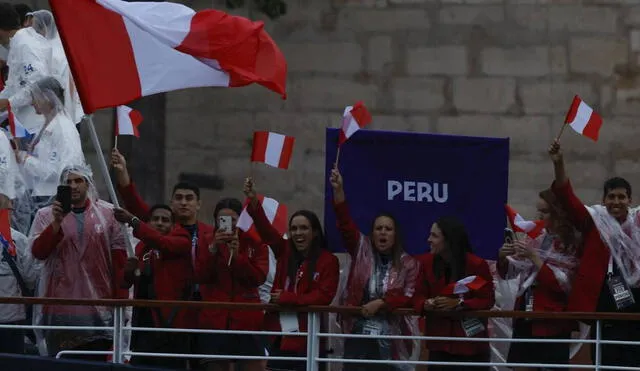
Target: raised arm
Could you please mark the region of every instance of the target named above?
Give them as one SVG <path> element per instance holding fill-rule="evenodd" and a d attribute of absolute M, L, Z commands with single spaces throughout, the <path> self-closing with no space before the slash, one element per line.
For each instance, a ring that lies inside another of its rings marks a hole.
<path fill-rule="evenodd" d="M 355 223 L 351 217 L 349 211 L 346 201 L 343 184 L 343 179 L 338 169 L 335 166 L 331 173 L 330 180 L 333 189 L 334 205 L 337 221 L 337 226 L 342 236 L 345 247 L 352 257 L 356 257 L 360 241 L 361 235 Z"/>
<path fill-rule="evenodd" d="M 247 206 L 247 210 L 252 219 L 258 233 L 263 242 L 271 247 L 277 259 L 286 254 L 289 245 L 287 240 L 285 240 L 278 230 L 274 227 L 268 219 L 260 202 L 256 194 L 252 178 L 246 178 L 244 186 L 244 192 L 249 200 L 249 204 Z"/>
<path fill-rule="evenodd" d="M 568 214 L 574 226 L 579 230 L 583 232 L 590 228 L 593 221 L 588 211 L 582 202 L 574 193 L 570 181 L 566 174 L 562 151 L 557 139 L 551 145 L 549 149 L 549 154 L 554 165 L 555 179 L 552 185 L 552 190 Z"/>
<path fill-rule="evenodd" d="M 125 157 L 115 148 L 113 148 L 111 156 L 111 165 L 115 172 L 118 191 L 124 203 L 124 207 L 140 219 L 144 220 L 148 220 L 149 216 L 149 207 L 136 190 L 135 186 L 131 179 L 127 169 L 127 165 Z"/>

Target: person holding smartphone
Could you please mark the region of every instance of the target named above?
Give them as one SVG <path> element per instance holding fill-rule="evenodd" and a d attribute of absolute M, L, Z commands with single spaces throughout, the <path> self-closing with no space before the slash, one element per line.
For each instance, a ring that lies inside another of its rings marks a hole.
<path fill-rule="evenodd" d="M 235 226 L 242 210 L 242 202 L 233 198 L 225 198 L 218 202 L 214 211 L 215 224 L 214 239 L 210 245 L 201 245 L 195 265 L 195 279 L 201 286 L 202 301 L 246 303 L 260 303 L 259 287 L 264 283 L 269 269 L 267 246 L 260 241 L 256 241 Z M 266 356 L 266 338 L 257 334 L 250 335 L 240 334 L 197 334 L 195 353 L 203 354 L 218 354 L 248 356 Z M 263 327 L 264 311 L 258 310 L 201 309 L 198 319 L 199 328 L 208 329 L 254 331 L 259 332 Z M 205 359 L 201 362 L 207 371 L 232 371 L 232 360 Z M 259 360 L 243 360 L 238 362 L 244 371 L 260 371 L 264 369 L 263 362 Z"/>
<path fill-rule="evenodd" d="M 548 189 L 541 192 L 536 206 L 539 220 L 544 221 L 545 229 L 539 237 L 517 240 L 511 230 L 510 235 L 505 234 L 505 244 L 500 248 L 497 269 L 501 279 L 515 279 L 515 292 L 505 294 L 516 299 L 512 310 L 555 312 L 565 311 L 568 297 L 571 291 L 571 283 L 577 263 L 575 252 L 580 243 L 580 239 L 553 192 Z M 507 363 L 528 363 L 569 364 L 570 343 L 534 343 L 513 341 L 510 345 Z M 550 339 L 570 339 L 572 330 L 577 329 L 577 322 L 569 320 L 537 319 L 518 318 L 513 321 L 513 339 L 531 338 Z M 535 370 L 536 368 L 521 367 L 514 370 L 522 371 Z"/>

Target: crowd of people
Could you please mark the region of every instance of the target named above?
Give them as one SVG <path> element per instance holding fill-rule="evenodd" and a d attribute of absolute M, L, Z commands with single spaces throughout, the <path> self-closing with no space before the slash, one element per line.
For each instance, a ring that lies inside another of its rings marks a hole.
<path fill-rule="evenodd" d="M 10 130 L 0 131 L 0 208 L 11 211 L 11 239 L 3 244 L 0 265 L 0 296 L 30 296 L 87 299 L 136 298 L 141 299 L 275 304 L 287 307 L 337 304 L 359 308 L 359 313 L 336 318 L 342 333 L 368 336 L 346 339 L 339 352 L 346 358 L 363 360 L 359 363 L 344 363 L 343 370 L 388 369 L 410 370 L 413 366 L 405 364 L 368 364 L 367 360 L 416 360 L 421 351 L 419 341 L 378 338 L 382 335 L 419 335 L 418 317 L 394 313 L 397 308 L 413 308 L 423 319 L 423 333 L 428 336 L 467 338 L 492 336 L 492 327 L 485 318 L 432 316 L 434 312 L 472 311 L 496 308 L 496 298 L 500 298 L 499 309 L 533 312 L 639 312 L 635 297 L 640 293 L 640 217 L 636 208 L 631 208 L 631 186 L 625 179 L 615 177 L 604 182 L 602 205 L 587 207 L 575 195 L 565 169 L 560 143 L 555 140 L 548 150 L 556 178 L 534 200 L 545 230 L 535 238 L 511 236 L 500 249 L 494 275 L 488 262 L 475 254 L 465 227 L 456 217 L 444 216 L 425 228 L 425 253 L 416 257 L 405 253 L 400 225 L 393 215 L 381 213 L 372 219 L 370 230 L 361 231 L 352 220 L 345 193 L 343 176 L 336 165 L 329 176 L 337 226 L 323 226 L 315 211 L 297 210 L 290 216 L 285 236 L 270 223 L 251 178 L 236 186 L 247 198 L 246 204 L 234 197 L 219 200 L 214 210 L 201 210 L 201 195 L 198 186 L 182 182 L 175 185 L 168 202 L 149 206 L 138 192 L 123 155 L 113 148 L 110 162 L 124 207 L 118 209 L 98 195 L 91 171 L 84 158 L 76 125 L 81 122 L 83 113 L 51 12 L 0 3 L 0 41 L 6 49 L 0 96 L 0 111 L 10 111 L 31 135 L 18 137 Z M 307 338 L 294 333 L 308 331 L 307 314 L 256 310 L 201 309 L 140 307 L 133 310 L 132 324 L 137 327 L 252 331 L 252 335 L 238 334 L 134 332 L 130 346 L 134 352 L 255 356 L 306 356 Z M 516 339 L 569 339 L 578 326 L 577 320 L 520 319 L 512 323 L 514 341 L 506 359 L 514 364 L 570 363 L 569 343 L 520 342 Z M 64 350 L 109 351 L 114 343 L 111 330 L 0 330 L 0 352 L 25 354 L 25 335 L 42 356 L 55 356 Z M 37 305 L 32 307 L 0 304 L 0 323 L 77 326 L 97 327 L 114 325 L 113 310 L 102 306 Z M 490 362 L 490 341 L 429 341 L 425 344 L 432 362 Z M 134 356 L 130 364 L 176 369 L 231 370 L 236 362 L 214 358 L 195 359 Z M 603 365 L 640 365 L 640 352 L 627 345 L 603 345 L 601 356 Z M 601 335 L 606 339 L 638 341 L 640 326 L 637 322 L 604 321 Z M 305 369 L 305 361 L 245 360 L 236 364 L 247 371 Z M 338 228 L 350 258 L 350 267 L 342 270 L 325 237 L 324 228 Z M 243 232 L 236 225 L 245 207 L 258 234 Z M 107 356 L 74 354 L 68 357 L 105 361 Z M 200 214 L 213 212 L 214 226 L 199 221 Z M 127 256 L 127 243 L 135 242 L 135 256 Z M 430 370 L 468 368 L 457 366 L 429 366 Z M 264 330 L 284 332 L 282 336 L 261 335 Z M 320 355 L 327 355 L 328 347 L 321 341 Z M 68 198 L 61 197 L 60 186 L 69 191 Z M 332 327 L 323 320 L 322 329 Z"/>

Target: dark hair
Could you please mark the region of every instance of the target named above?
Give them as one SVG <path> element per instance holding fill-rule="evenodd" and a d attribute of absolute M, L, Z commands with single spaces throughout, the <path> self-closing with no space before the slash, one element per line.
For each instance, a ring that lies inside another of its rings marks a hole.
<path fill-rule="evenodd" d="M 190 190 L 194 192 L 198 201 L 200 198 L 200 191 L 199 187 L 191 183 L 187 182 L 179 182 L 174 186 L 172 192 L 172 196 L 178 190 Z"/>
<path fill-rule="evenodd" d="M 450 282 L 462 279 L 466 270 L 466 253 L 472 253 L 472 247 L 465 227 L 456 217 L 441 217 L 436 222 L 443 235 L 446 249 L 442 252 L 448 256 L 451 271 Z M 437 279 L 443 276 L 445 268 L 445 262 L 441 256 L 436 256 L 437 259 L 434 260 L 434 273 Z"/>
<path fill-rule="evenodd" d="M 36 82 L 36 86 L 40 89 L 41 92 L 50 91 L 54 93 L 56 97 L 60 102 L 61 105 L 64 105 L 64 89 L 60 83 L 56 78 L 48 76 L 41 79 Z"/>
<path fill-rule="evenodd" d="M 574 253 L 579 240 L 579 233 L 574 227 L 568 214 L 557 199 L 555 193 L 549 189 L 539 192 L 539 197 L 546 202 L 549 207 L 550 220 L 555 233 L 557 234 L 564 247 L 564 253 Z"/>
<path fill-rule="evenodd" d="M 631 185 L 626 179 L 619 177 L 614 177 L 605 181 L 603 188 L 603 199 L 606 198 L 607 194 L 611 191 L 618 188 L 623 188 L 627 191 L 627 195 L 630 199 L 632 195 Z"/>
<path fill-rule="evenodd" d="M 371 234 L 372 236 L 376 221 L 382 217 L 386 217 L 392 220 L 394 226 L 395 234 L 394 243 L 392 247 L 392 261 L 393 265 L 397 270 L 401 269 L 401 257 L 404 250 L 404 241 L 399 224 L 397 220 L 392 214 L 385 212 L 381 212 L 374 218 L 372 223 L 371 230 Z M 372 244 L 373 246 L 373 239 Z"/>
<path fill-rule="evenodd" d="M 0 29 L 6 31 L 17 30 L 21 28 L 20 17 L 15 7 L 11 4 L 4 2 L 0 3 Z"/>
<path fill-rule="evenodd" d="M 171 220 L 173 223 L 174 219 L 174 215 L 173 211 L 170 206 L 169 206 L 165 204 L 154 204 L 149 210 L 149 216 L 150 216 L 157 210 L 166 210 L 170 212 Z"/>
<path fill-rule="evenodd" d="M 23 25 L 27 18 L 27 14 L 33 12 L 32 8 L 26 4 L 17 4 L 13 6 L 19 17 L 20 25 Z"/>
<path fill-rule="evenodd" d="M 290 217 L 288 226 L 290 230 L 293 219 L 298 216 L 303 216 L 309 221 L 312 231 L 315 235 L 311 242 L 307 256 L 308 262 L 308 272 L 310 273 L 307 278 L 309 282 L 313 282 L 313 277 L 315 273 L 316 263 L 323 249 L 328 249 L 327 243 L 320 220 L 314 212 L 307 210 L 298 210 Z M 289 242 L 292 255 L 288 262 L 287 272 L 287 276 L 292 285 L 295 282 L 297 269 L 301 263 L 305 258 L 295 247 L 291 235 L 289 235 Z"/>
<path fill-rule="evenodd" d="M 214 219 L 215 219 L 214 223 L 217 229 L 218 225 L 218 216 L 219 212 L 223 209 L 231 209 L 239 215 L 241 214 L 243 207 L 241 201 L 235 198 L 224 198 L 219 201 L 216 205 L 214 211 Z"/>

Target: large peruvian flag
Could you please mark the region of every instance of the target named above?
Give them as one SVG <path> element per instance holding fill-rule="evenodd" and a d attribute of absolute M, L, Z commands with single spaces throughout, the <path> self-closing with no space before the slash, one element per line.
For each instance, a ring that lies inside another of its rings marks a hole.
<path fill-rule="evenodd" d="M 286 97 L 285 88 L 287 67 L 283 54 L 263 28 L 265 24 L 215 10 L 195 11 L 183 5 L 169 2 L 129 2 L 118 0 L 49 0 L 72 69 L 85 112 L 90 113 L 98 109 L 125 104 L 143 96 L 187 88 L 212 86 L 237 87 L 257 83 Z"/>

